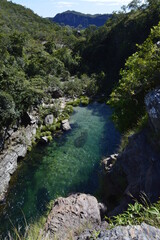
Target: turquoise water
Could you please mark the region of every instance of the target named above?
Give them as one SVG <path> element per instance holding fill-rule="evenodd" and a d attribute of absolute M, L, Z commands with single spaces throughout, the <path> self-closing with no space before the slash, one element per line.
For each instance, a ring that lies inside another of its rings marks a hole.
<path fill-rule="evenodd" d="M 12 180 L 6 203 L 1 210 L 1 216 L 0 218 L 1 224 L 0 228 L 3 233 L 10 229 L 10 218 L 15 225 L 23 225 L 24 221 L 22 210 L 28 222 L 41 215 L 46 210 L 46 206 L 49 201 L 58 197 L 59 196 L 66 196 L 71 193 L 78 192 L 84 192 L 96 195 L 98 187 L 98 180 L 100 169 L 100 160 L 105 156 L 114 152 L 119 142 L 120 137 L 113 124 L 110 118 L 112 112 L 110 108 L 104 104 L 94 103 L 86 107 L 76 107 L 70 121 L 72 130 L 56 138 L 47 146 L 37 146 L 27 155 L 24 161 L 20 165 Z"/>

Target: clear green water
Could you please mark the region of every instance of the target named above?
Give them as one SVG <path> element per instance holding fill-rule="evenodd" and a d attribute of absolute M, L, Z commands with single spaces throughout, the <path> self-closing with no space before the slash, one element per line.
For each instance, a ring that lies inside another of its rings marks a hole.
<path fill-rule="evenodd" d="M 47 146 L 38 146 L 29 153 L 14 175 L 10 187 L 6 203 L 1 210 L 0 220 L 1 224 L 0 228 L 1 234 L 6 232 L 10 227 L 9 217 L 15 225 L 23 225 L 24 221 L 21 209 L 23 211 L 28 223 L 36 217 L 41 215 L 45 210 L 46 204 L 52 199 L 54 199 L 58 196 L 66 196 L 71 193 L 78 192 L 84 192 L 96 195 L 98 187 L 98 178 L 100 170 L 99 164 L 102 157 L 114 152 L 119 142 L 120 137 L 113 124 L 110 118 L 112 112 L 110 108 L 104 104 L 94 103 L 86 107 L 76 107 L 74 113 L 71 117 L 70 122 L 72 129 L 70 132 L 64 134 L 57 138 Z"/>

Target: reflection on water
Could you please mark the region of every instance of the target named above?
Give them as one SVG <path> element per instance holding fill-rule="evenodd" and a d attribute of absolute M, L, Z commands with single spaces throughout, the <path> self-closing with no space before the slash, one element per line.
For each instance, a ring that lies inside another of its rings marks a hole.
<path fill-rule="evenodd" d="M 102 157 L 114 152 L 119 140 L 119 134 L 115 129 L 110 117 L 112 112 L 110 108 L 104 104 L 94 103 L 86 107 L 76 107 L 74 113 L 71 117 L 70 122 L 72 130 L 55 139 L 47 146 L 38 146 L 29 153 L 13 177 L 11 183 L 6 203 L 3 207 L 0 219 L 1 223 L 0 228 L 0 233 L 5 233 L 10 227 L 10 218 L 15 225 L 19 224 L 23 226 L 24 222 L 22 211 L 23 211 L 28 223 L 33 219 L 39 216 L 46 210 L 46 206 L 51 199 L 55 199 L 58 196 L 66 196 L 70 193 L 77 192 L 83 192 L 93 194 L 95 194 L 96 190 L 98 187 L 98 180 L 99 164 Z"/>

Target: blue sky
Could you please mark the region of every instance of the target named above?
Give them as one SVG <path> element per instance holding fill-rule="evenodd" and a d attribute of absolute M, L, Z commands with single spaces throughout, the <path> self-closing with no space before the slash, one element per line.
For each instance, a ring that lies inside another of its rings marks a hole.
<path fill-rule="evenodd" d="M 95 14 L 96 13 L 111 13 L 114 11 L 120 10 L 121 6 L 123 5 L 127 5 L 131 0 L 80 0 L 31 0 L 12 0 L 12 2 L 20 4 L 29 8 L 33 10 L 34 12 L 43 17 L 52 17 L 56 15 L 58 13 L 68 10 L 73 10 L 85 13 Z"/>

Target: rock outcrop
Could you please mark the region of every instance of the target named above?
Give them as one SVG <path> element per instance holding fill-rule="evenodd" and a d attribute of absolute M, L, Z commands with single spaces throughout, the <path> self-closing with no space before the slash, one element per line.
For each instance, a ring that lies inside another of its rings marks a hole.
<path fill-rule="evenodd" d="M 45 232 L 49 239 L 54 239 L 55 236 L 56 238 L 57 239 L 62 240 L 67 240 L 71 238 L 76 239 L 80 232 L 90 227 L 96 227 L 96 226 L 101 224 L 101 219 L 99 206 L 98 202 L 96 198 L 92 196 L 84 194 L 74 194 L 76 195 L 72 195 L 67 198 L 58 198 L 55 202 L 51 211 L 48 217 L 47 222 L 45 226 Z"/>
<path fill-rule="evenodd" d="M 91 239 L 102 240 L 160 240 L 160 229 L 150 226 L 144 223 L 143 223 L 139 226 L 118 226 L 110 230 L 101 230 L 98 232 L 98 236 L 95 237 L 96 234 L 93 231 L 92 233 L 88 230 L 87 230 L 78 237 L 77 240 L 87 240 Z"/>
<path fill-rule="evenodd" d="M 28 146 L 31 146 L 31 143 L 32 139 L 36 133 L 37 126 L 36 121 L 33 125 L 28 125 L 27 127 L 23 127 L 19 128 L 17 131 L 10 131 L 10 136 L 6 141 L 4 150 L 0 153 L 0 202 L 3 202 L 5 198 L 6 193 L 8 189 L 9 183 L 12 175 L 15 171 L 17 168 L 19 158 L 23 158 L 26 154 L 28 149 Z"/>
<path fill-rule="evenodd" d="M 139 199 L 140 193 L 144 192 L 147 197 L 152 202 L 157 201 L 160 195 L 160 160 L 159 143 L 158 134 L 160 130 L 160 90 L 156 89 L 148 94 L 145 99 L 146 108 L 149 116 L 149 121 L 148 125 L 140 132 L 129 137 L 129 141 L 126 147 L 123 152 L 118 155 L 113 155 L 103 161 L 103 165 L 105 170 L 105 179 L 107 191 L 105 198 L 106 203 L 108 208 L 113 201 L 121 198 L 120 204 L 109 214 L 114 215 L 119 213 L 126 209 L 128 203 L 132 201 L 132 197 L 138 199 Z"/>
<path fill-rule="evenodd" d="M 68 240 L 70 239 L 75 240 L 87 240 L 91 239 L 104 240 L 160 240 L 160 229 L 151 226 L 144 223 L 140 225 L 134 226 L 118 226 L 112 229 L 109 229 L 109 225 L 105 222 L 101 221 L 100 210 L 99 206 L 102 206 L 97 201 L 95 197 L 89 195 L 83 194 L 76 194 L 70 196 L 66 198 L 58 198 L 55 202 L 46 222 L 43 239 L 47 239 Z"/>

